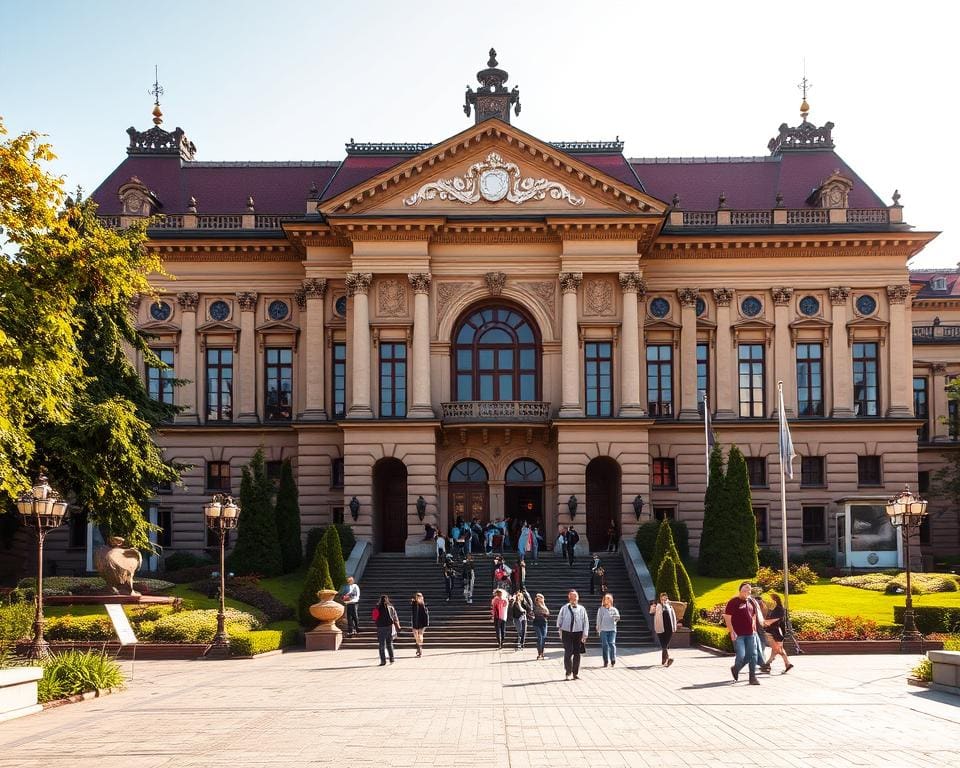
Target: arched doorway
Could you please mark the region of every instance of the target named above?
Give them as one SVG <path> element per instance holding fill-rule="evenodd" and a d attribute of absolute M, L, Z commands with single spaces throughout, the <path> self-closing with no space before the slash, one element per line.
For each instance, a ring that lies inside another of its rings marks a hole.
<path fill-rule="evenodd" d="M 620 523 L 621 475 L 619 464 L 613 459 L 608 457 L 596 457 L 588 464 L 585 475 L 586 485 L 586 533 L 591 551 L 604 550 L 609 542 L 609 526 L 613 520 L 619 530 Z"/>
<path fill-rule="evenodd" d="M 517 541 L 517 535 L 524 522 L 538 526 L 542 535 L 544 531 L 543 517 L 544 501 L 544 471 L 538 463 L 528 458 L 522 458 L 513 462 L 508 468 L 505 475 L 505 514 L 512 542 Z"/>
<path fill-rule="evenodd" d="M 377 539 L 380 551 L 387 552 L 404 552 L 407 535 L 407 470 L 404 463 L 394 458 L 386 458 L 377 462 L 373 469 L 373 501 Z"/>
<path fill-rule="evenodd" d="M 482 524 L 489 521 L 489 506 L 488 473 L 481 463 L 472 459 L 463 459 L 454 465 L 448 476 L 448 531 L 452 528 L 458 517 L 470 522 L 475 516 Z"/>

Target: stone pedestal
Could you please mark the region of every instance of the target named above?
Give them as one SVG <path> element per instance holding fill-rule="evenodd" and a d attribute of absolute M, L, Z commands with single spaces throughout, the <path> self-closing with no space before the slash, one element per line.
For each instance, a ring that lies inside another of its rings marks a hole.
<path fill-rule="evenodd" d="M 42 666 L 26 666 L 0 670 L 0 722 L 41 711 L 42 707 L 38 702 L 37 685 L 43 674 Z"/>
<path fill-rule="evenodd" d="M 305 633 L 305 645 L 307 651 L 334 651 L 338 650 L 341 644 L 343 635 L 342 631 L 334 625 L 332 630 L 319 627 L 311 631 Z"/>
<path fill-rule="evenodd" d="M 317 592 L 319 602 L 310 606 L 310 614 L 320 622 L 316 628 L 305 635 L 306 651 L 329 650 L 338 650 L 342 641 L 342 631 L 337 627 L 335 622 L 344 614 L 345 609 L 343 605 L 335 602 L 333 598 L 336 594 L 335 590 L 323 589 Z"/>

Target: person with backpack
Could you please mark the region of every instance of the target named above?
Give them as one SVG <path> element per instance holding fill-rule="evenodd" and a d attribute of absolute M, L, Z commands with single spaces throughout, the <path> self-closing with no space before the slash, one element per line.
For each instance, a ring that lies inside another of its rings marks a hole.
<path fill-rule="evenodd" d="M 377 605 L 372 612 L 372 620 L 377 628 L 378 638 L 378 645 L 380 660 L 380 666 L 386 665 L 388 655 L 390 663 L 394 664 L 394 639 L 399 632 L 400 626 L 396 611 L 387 595 L 382 595 Z"/>
<path fill-rule="evenodd" d="M 575 548 L 580 539 L 579 535 L 572 525 L 567 529 L 565 547 L 568 563 L 570 567 L 573 567 L 575 558 Z"/>
<path fill-rule="evenodd" d="M 430 625 L 429 612 L 425 604 L 423 594 L 417 591 L 411 600 L 411 626 L 416 648 L 416 657 L 421 658 L 424 641 L 424 631 Z"/>
<path fill-rule="evenodd" d="M 447 553 L 442 572 L 446 594 L 446 601 L 449 602 L 452 596 L 455 580 L 457 573 L 452 556 Z"/>

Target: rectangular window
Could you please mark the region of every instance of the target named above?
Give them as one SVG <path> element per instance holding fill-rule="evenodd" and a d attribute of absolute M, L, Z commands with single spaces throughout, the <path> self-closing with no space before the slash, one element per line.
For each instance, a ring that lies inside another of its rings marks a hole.
<path fill-rule="evenodd" d="M 803 456 L 801 459 L 801 487 L 821 487 L 825 486 L 824 456 Z"/>
<path fill-rule="evenodd" d="M 154 349 L 153 352 L 166 367 L 146 366 L 147 387 L 150 398 L 159 402 L 170 405 L 174 405 L 174 388 L 173 384 L 174 372 L 174 351 L 170 349 Z"/>
<path fill-rule="evenodd" d="M 167 506 L 162 506 L 158 508 L 158 519 L 157 524 L 160 526 L 161 530 L 157 532 L 157 543 L 162 547 L 171 547 L 173 543 L 173 523 L 172 508 Z"/>
<path fill-rule="evenodd" d="M 381 342 L 379 346 L 380 364 L 380 417 L 402 417 L 406 415 L 406 372 L 407 364 L 405 343 Z"/>
<path fill-rule="evenodd" d="M 823 506 L 803 506 L 802 511 L 803 544 L 820 544 L 826 542 L 826 508 Z"/>
<path fill-rule="evenodd" d="M 346 410 L 346 343 L 339 342 L 332 344 L 332 417 L 341 418 L 345 416 Z"/>
<path fill-rule="evenodd" d="M 87 541 L 88 517 L 86 512 L 72 512 L 69 517 L 69 541 L 68 546 L 72 548 L 79 548 L 86 547 Z"/>
<path fill-rule="evenodd" d="M 739 397 L 740 417 L 747 418 L 763 418 L 765 410 L 764 403 L 764 350 L 762 344 L 739 344 L 738 349 Z"/>
<path fill-rule="evenodd" d="M 654 507 L 653 512 L 654 519 L 659 522 L 661 522 L 665 519 L 670 520 L 676 519 L 676 511 L 675 507 Z"/>
<path fill-rule="evenodd" d="M 612 415 L 612 344 L 608 342 L 585 342 L 584 348 L 586 416 L 599 417 L 608 417 Z"/>
<path fill-rule="evenodd" d="M 265 416 L 267 420 L 290 420 L 292 416 L 292 381 L 293 373 L 292 348 L 266 348 L 265 353 Z"/>
<path fill-rule="evenodd" d="M 651 483 L 652 487 L 671 488 L 676 488 L 675 460 L 671 458 L 654 458 L 652 461 L 652 474 Z"/>
<path fill-rule="evenodd" d="M 930 487 L 930 471 L 918 471 L 918 493 L 925 493 L 929 491 Z"/>
<path fill-rule="evenodd" d="M 750 487 L 767 487 L 766 457 L 746 457 L 745 459 L 748 473 Z"/>
<path fill-rule="evenodd" d="M 344 507 L 340 506 L 336 506 L 332 508 L 332 516 L 334 524 L 344 524 Z"/>
<path fill-rule="evenodd" d="M 768 544 L 768 516 L 766 508 L 758 507 L 754 507 L 753 511 L 755 519 L 757 535 L 757 544 Z"/>
<path fill-rule="evenodd" d="M 807 416 L 824 416 L 823 399 L 823 345 L 819 343 L 798 343 L 796 349 L 798 415 L 802 417 Z"/>
<path fill-rule="evenodd" d="M 858 486 L 879 486 L 882 484 L 881 473 L 881 456 L 858 456 Z"/>
<path fill-rule="evenodd" d="M 924 421 L 924 424 L 918 428 L 918 440 L 922 442 L 929 442 L 929 412 L 928 379 L 925 377 L 913 377 L 913 400 L 915 417 Z"/>
<path fill-rule="evenodd" d="M 233 349 L 213 348 L 206 351 L 206 393 L 207 421 L 232 421 Z"/>
<path fill-rule="evenodd" d="M 647 366 L 648 408 L 650 417 L 671 417 L 673 413 L 672 368 L 672 345 L 649 345 L 646 350 Z"/>
<path fill-rule="evenodd" d="M 922 545 L 929 545 L 931 541 L 931 530 L 932 524 L 930 515 L 928 514 L 921 519 L 921 523 L 919 527 L 919 543 Z"/>
<path fill-rule="evenodd" d="M 861 417 L 874 417 L 879 415 L 879 384 L 877 342 L 867 342 L 853 344 L 853 374 L 854 408 L 855 415 Z"/>
<path fill-rule="evenodd" d="M 344 486 L 345 475 L 344 470 L 344 459 L 339 457 L 331 459 L 330 486 L 332 488 L 343 488 Z"/>
<path fill-rule="evenodd" d="M 230 463 L 223 461 L 208 461 L 206 465 L 206 490 L 212 492 L 226 493 L 227 494 L 231 493 Z"/>
<path fill-rule="evenodd" d="M 697 356 L 697 403 L 698 411 L 702 416 L 704 399 L 708 393 L 709 387 L 709 344 L 705 343 L 698 343 L 696 352 Z"/>

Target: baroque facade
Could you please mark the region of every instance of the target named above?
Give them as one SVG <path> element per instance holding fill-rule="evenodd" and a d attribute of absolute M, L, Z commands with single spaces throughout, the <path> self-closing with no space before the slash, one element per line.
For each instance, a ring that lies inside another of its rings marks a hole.
<path fill-rule="evenodd" d="M 906 226 L 898 199 L 886 205 L 836 153 L 829 123 L 818 127 L 807 120 L 806 102 L 798 126 L 782 125 L 763 156 L 728 158 L 626 158 L 620 141 L 549 142 L 511 125 L 520 97 L 492 56 L 464 108 L 476 121 L 460 133 L 436 144 L 348 144 L 342 161 L 288 163 L 202 162 L 182 130 L 131 130 L 127 159 L 94 192 L 103 220 L 116 227 L 152 215 L 148 248 L 159 251 L 172 278 L 156 279 L 158 294 L 136 305 L 137 320 L 173 372 L 141 368 L 155 397 L 170 398 L 183 410 L 158 436 L 170 457 L 191 466 L 181 486 L 161 491 L 153 510 L 166 551 L 206 547 L 201 505 L 213 491 L 238 491 L 240 468 L 262 444 L 269 461 L 294 460 L 304 529 L 342 519 L 384 551 L 421 551 L 424 522 L 448 528 L 454 516 L 539 520 L 548 540 L 573 520 L 593 548 L 604 544 L 611 520 L 626 536 L 654 515 L 686 520 L 696 551 L 705 485 L 703 401 L 722 445 L 738 444 L 748 458 L 760 544 L 780 542 L 777 382 L 781 380 L 798 458 L 787 490 L 790 548 L 832 548 L 845 503 L 875 503 L 919 479 L 911 365 L 912 294 L 906 263 L 935 235 Z"/>

